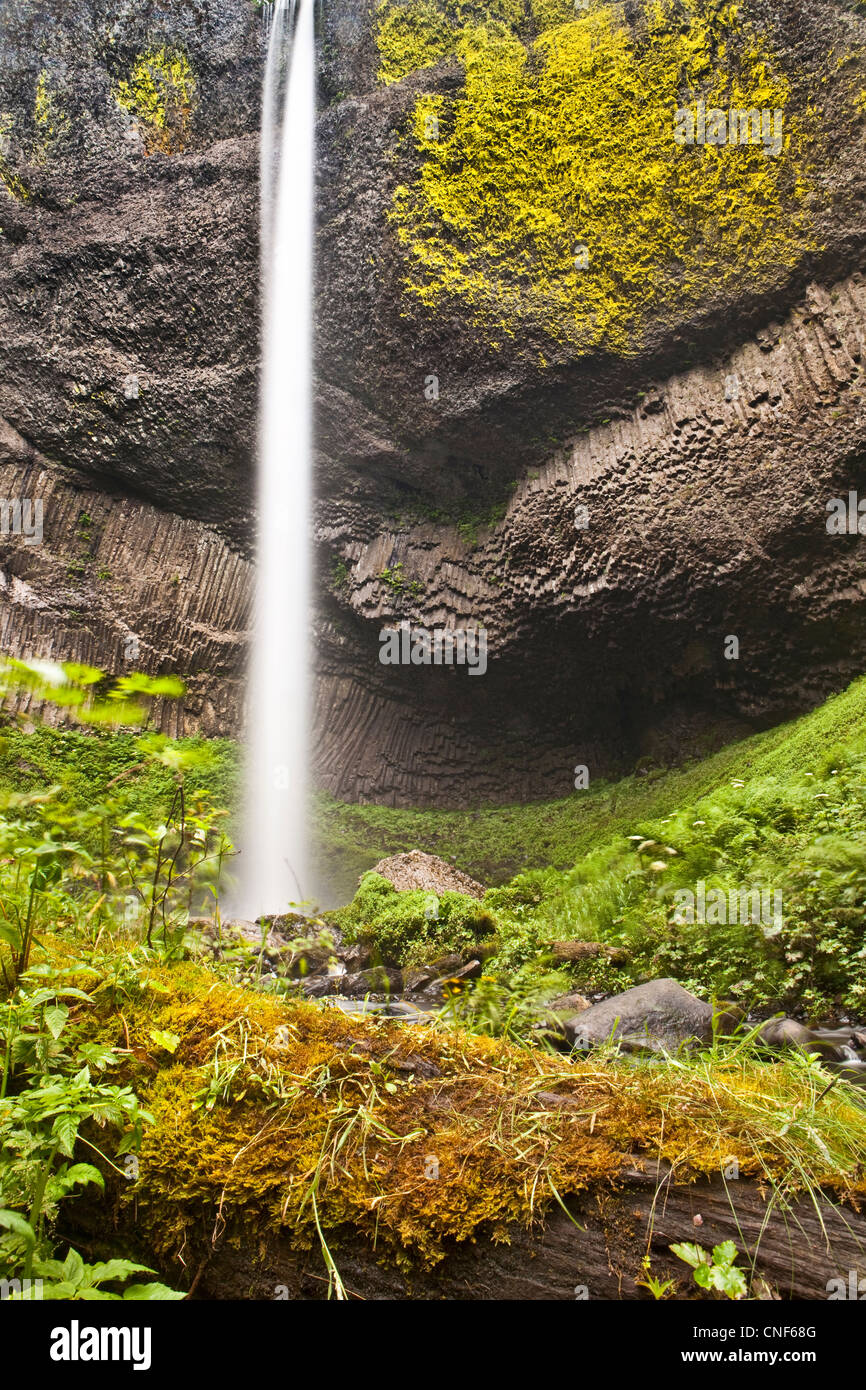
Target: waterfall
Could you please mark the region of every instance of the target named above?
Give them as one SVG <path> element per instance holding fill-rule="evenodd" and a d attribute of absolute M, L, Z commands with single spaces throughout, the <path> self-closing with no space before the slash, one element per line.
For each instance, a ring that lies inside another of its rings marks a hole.
<path fill-rule="evenodd" d="M 252 920 L 263 913 L 283 911 L 310 891 L 308 868 L 309 642 L 311 583 L 312 315 L 315 119 L 314 0 L 277 0 L 272 9 L 262 111 L 260 216 L 262 336 L 256 588 L 248 680 L 245 798 L 240 838 L 238 915 Z"/>

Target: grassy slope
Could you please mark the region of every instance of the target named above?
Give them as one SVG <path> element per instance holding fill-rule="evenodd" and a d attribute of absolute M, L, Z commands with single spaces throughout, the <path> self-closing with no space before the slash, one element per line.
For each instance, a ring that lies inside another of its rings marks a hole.
<path fill-rule="evenodd" d="M 650 977 L 671 975 L 699 994 L 736 999 L 748 1008 L 781 1009 L 818 1019 L 846 1013 L 862 1019 L 866 1005 L 866 679 L 806 717 L 729 747 L 687 769 L 592 790 L 556 803 L 461 813 L 399 812 L 365 808 L 331 810 L 339 833 L 374 846 L 398 849 L 416 845 L 448 854 L 489 884 L 520 868 L 508 887 L 491 887 L 482 906 L 496 918 L 496 948 L 488 969 L 496 975 L 521 971 L 521 990 L 556 940 L 595 940 L 626 949 L 627 964 L 613 967 L 604 955 L 571 968 L 571 981 L 581 989 L 613 992 Z M 450 905 L 444 898 L 434 933 L 426 920 L 424 894 L 392 894 L 381 880 L 368 880 L 339 924 L 374 940 L 395 965 L 415 961 L 426 951 L 462 946 L 458 934 L 450 943 Z M 702 881 L 724 911 L 682 919 L 680 890 L 693 894 Z M 764 920 L 749 920 L 740 895 L 765 892 Z"/>
<path fill-rule="evenodd" d="M 838 746 L 849 747 L 866 736 L 866 681 L 865 677 L 809 715 L 731 745 L 681 769 L 630 777 L 614 784 L 600 784 L 559 800 L 454 811 L 414 810 L 345 805 L 323 797 L 318 814 L 318 841 L 324 847 L 345 894 L 352 893 L 352 877 L 371 867 L 381 855 L 417 848 L 446 857 L 487 885 L 501 884 L 525 869 L 547 867 L 569 869 L 583 856 L 616 836 L 630 834 L 638 822 L 665 816 L 729 784 L 732 778 L 797 777 Z"/>
<path fill-rule="evenodd" d="M 360 875 L 383 856 L 418 847 L 449 859 L 487 885 L 501 885 L 523 870 L 537 868 L 570 869 L 581 857 L 618 835 L 631 833 L 637 822 L 665 816 L 738 778 L 798 776 L 838 746 L 853 746 L 866 732 L 866 681 L 865 677 L 806 717 L 728 746 L 713 755 L 679 769 L 626 778 L 614 784 L 599 783 L 585 791 L 552 801 L 448 811 L 349 805 L 322 795 L 317 804 L 316 838 L 320 860 L 339 897 L 349 899 Z M 61 782 L 78 805 L 100 798 L 109 782 L 119 777 L 131 805 L 157 816 L 163 812 L 173 782 L 165 768 L 140 769 L 134 736 L 38 728 L 27 734 L 13 725 L 0 735 L 0 788 L 25 792 Z M 194 774 L 196 784 L 206 788 L 218 804 L 235 805 L 239 757 L 237 746 L 226 740 L 211 743 L 212 763 Z"/>

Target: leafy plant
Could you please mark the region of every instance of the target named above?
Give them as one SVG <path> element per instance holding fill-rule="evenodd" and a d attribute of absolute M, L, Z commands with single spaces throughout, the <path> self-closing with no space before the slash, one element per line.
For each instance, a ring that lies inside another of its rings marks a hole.
<path fill-rule="evenodd" d="M 186 1294 L 172 1289 L 159 1282 L 131 1284 L 120 1293 L 109 1291 L 103 1285 L 124 1283 L 135 1273 L 154 1273 L 149 1267 L 122 1259 L 113 1259 L 91 1265 L 86 1263 L 78 1252 L 70 1248 L 64 1260 L 53 1259 L 34 1261 L 33 1274 L 42 1281 L 41 1298 L 52 1300 L 77 1301 L 113 1300 L 122 1301 L 169 1301 L 185 1299 Z"/>
<path fill-rule="evenodd" d="M 726 1241 L 713 1248 L 711 1254 L 698 1244 L 682 1243 L 671 1245 L 670 1249 L 675 1255 L 693 1268 L 695 1281 L 699 1287 L 707 1291 L 718 1291 L 733 1300 L 744 1298 L 748 1290 L 745 1273 L 734 1264 L 739 1252 L 733 1241 Z"/>

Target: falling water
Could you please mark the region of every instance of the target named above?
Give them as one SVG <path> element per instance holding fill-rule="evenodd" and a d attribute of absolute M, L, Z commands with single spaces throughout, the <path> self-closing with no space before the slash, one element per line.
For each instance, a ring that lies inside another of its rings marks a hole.
<path fill-rule="evenodd" d="M 262 112 L 260 234 L 263 351 L 259 443 L 257 577 L 248 688 L 246 789 L 241 837 L 239 914 L 251 920 L 265 912 L 279 912 L 308 893 L 307 806 L 309 731 L 309 654 L 311 490 L 312 297 L 315 87 L 314 0 L 277 0 L 272 9 Z"/>

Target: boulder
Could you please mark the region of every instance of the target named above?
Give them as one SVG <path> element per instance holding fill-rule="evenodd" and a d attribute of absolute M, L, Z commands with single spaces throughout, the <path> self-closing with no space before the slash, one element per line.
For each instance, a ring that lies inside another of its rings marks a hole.
<path fill-rule="evenodd" d="M 362 998 L 368 994 L 396 995 L 401 993 L 403 984 L 401 971 L 380 966 L 376 966 L 350 975 L 346 975 L 336 980 L 338 992 L 344 996 Z"/>
<path fill-rule="evenodd" d="M 775 1018 L 769 1020 L 761 1026 L 758 1035 L 761 1041 L 773 1047 L 796 1046 L 808 1048 L 812 1039 L 812 1033 L 809 1028 L 790 1018 Z"/>
<path fill-rule="evenodd" d="M 819 1054 L 825 1062 L 838 1063 L 857 1067 L 861 1065 L 862 1035 L 851 1028 L 828 1029 L 810 1028 L 790 1018 L 775 1018 L 769 1020 L 761 1026 L 758 1037 L 767 1045 L 775 1048 L 796 1047 Z"/>
<path fill-rule="evenodd" d="M 403 973 L 404 990 L 409 994 L 416 993 L 424 989 L 438 978 L 437 973 L 431 966 L 424 967 L 408 967 Z"/>
<path fill-rule="evenodd" d="M 425 968 L 430 971 L 434 978 L 451 977 L 462 968 L 464 962 L 461 954 L 451 953 L 438 958 L 430 963 Z"/>
<path fill-rule="evenodd" d="M 554 1014 L 563 1015 L 570 1018 L 589 1009 L 591 1005 L 590 1001 L 580 993 L 572 992 L 557 997 L 544 1006 L 545 1010 Z"/>
<path fill-rule="evenodd" d="M 675 1049 L 684 1043 L 711 1041 L 713 1010 L 711 1005 L 693 996 L 673 979 L 663 978 L 640 985 L 592 1006 L 564 1023 L 565 1035 L 574 1048 L 583 1050 L 613 1038 L 628 1046 L 646 1048 L 650 1050 Z"/>
<path fill-rule="evenodd" d="M 437 895 L 449 891 L 461 893 L 479 900 L 484 897 L 485 887 L 439 857 L 417 850 L 407 852 L 384 859 L 375 865 L 373 871 L 386 879 L 399 891 L 426 891 Z"/>

